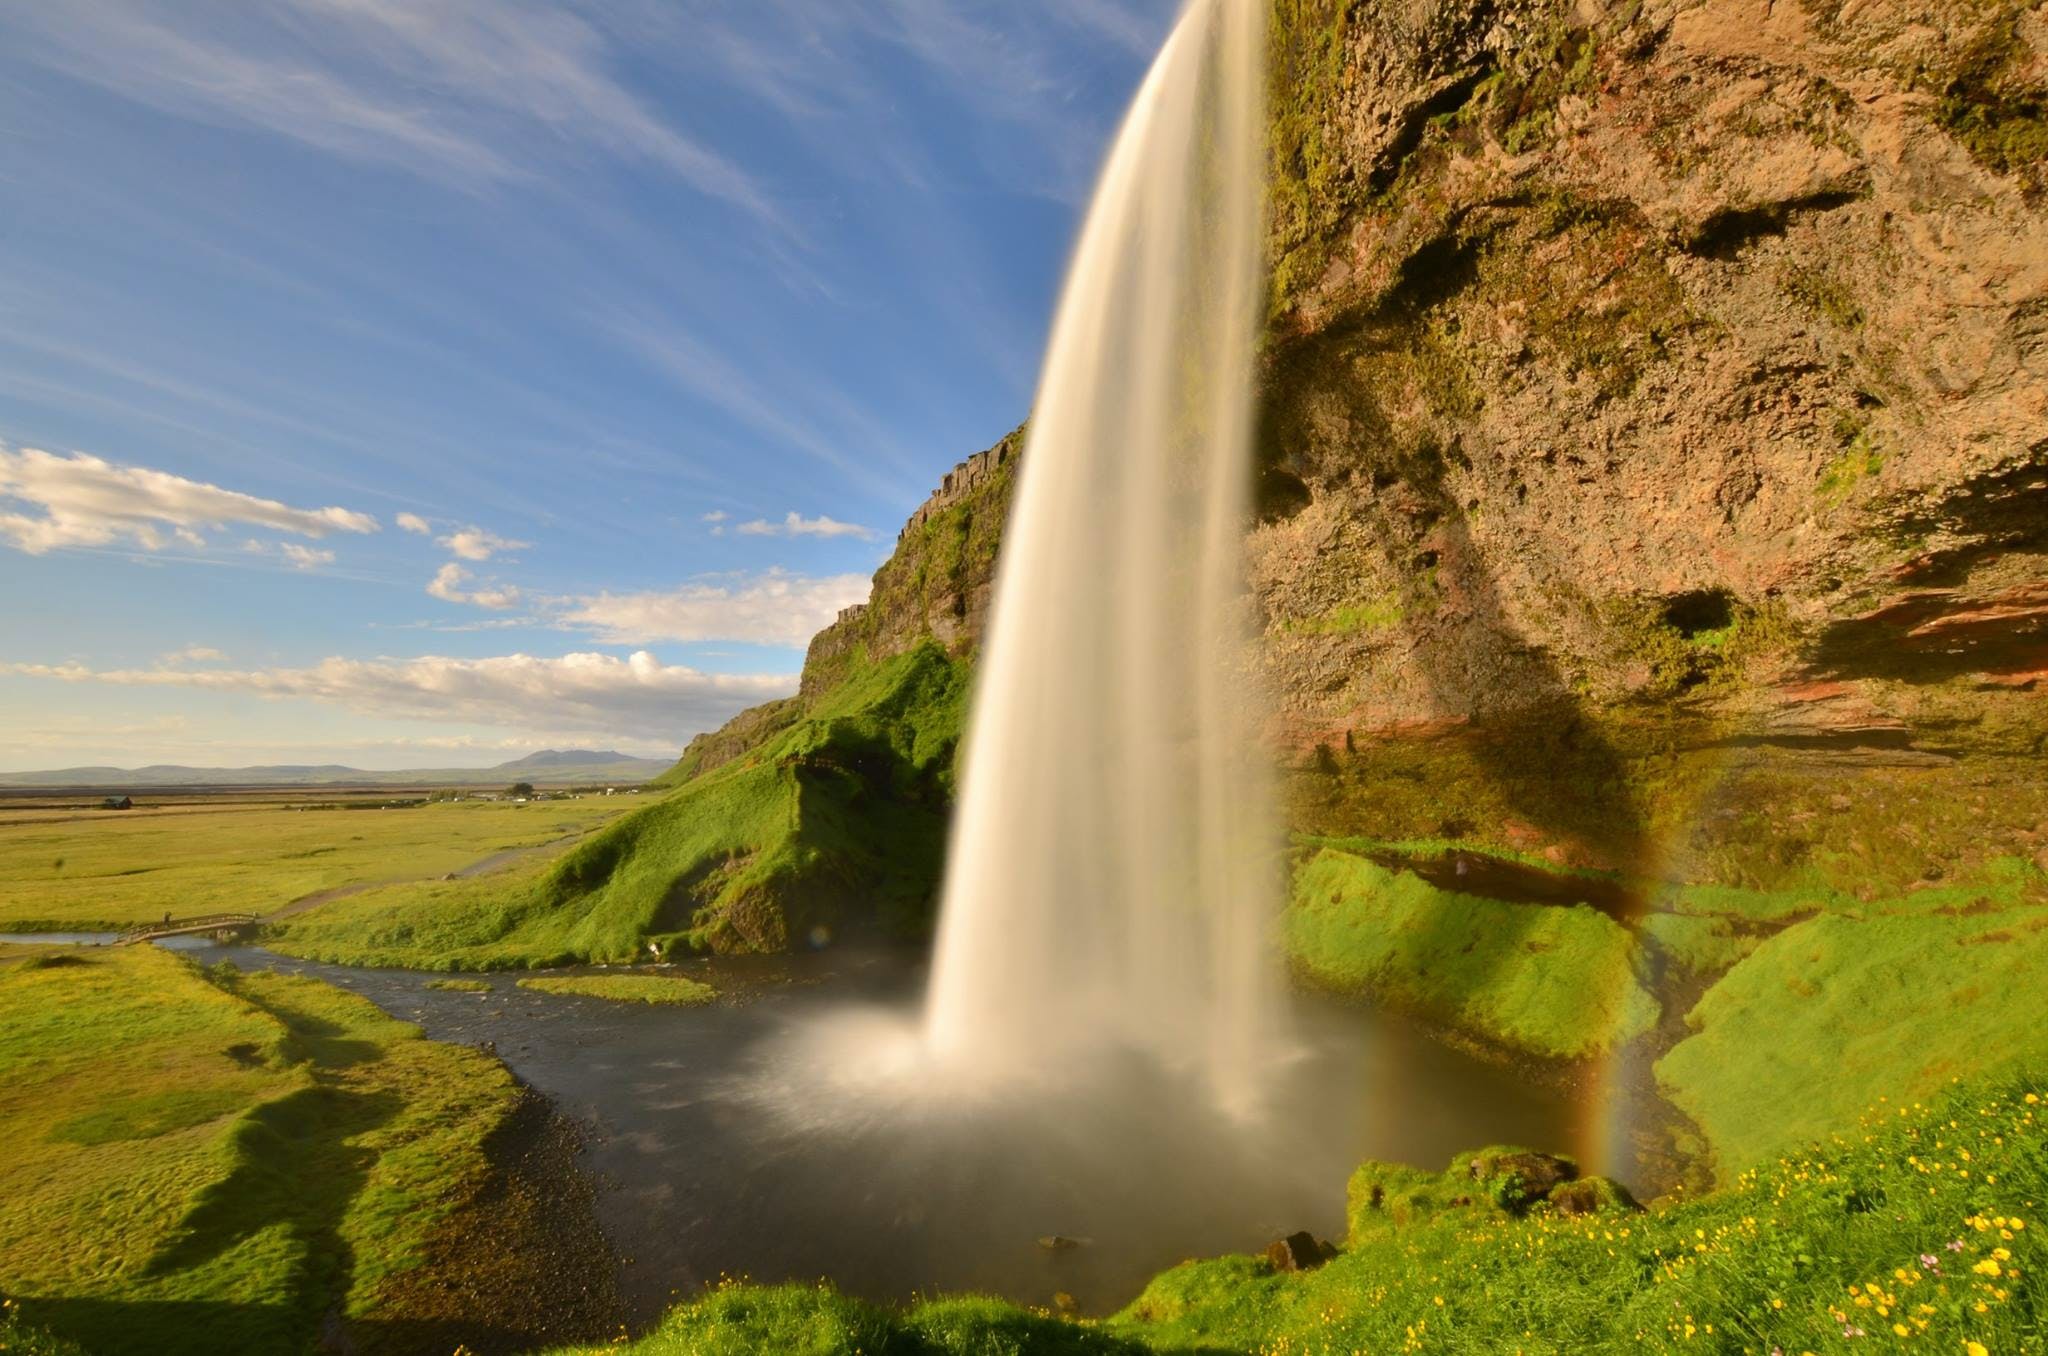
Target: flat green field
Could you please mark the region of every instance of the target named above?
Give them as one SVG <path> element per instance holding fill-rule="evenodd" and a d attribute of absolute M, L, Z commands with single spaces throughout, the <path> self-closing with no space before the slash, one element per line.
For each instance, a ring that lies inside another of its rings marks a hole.
<path fill-rule="evenodd" d="M 581 833 L 627 809 L 620 798 L 589 797 L 562 801 L 437 803 L 408 808 L 303 808 L 272 803 L 188 803 L 113 812 L 8 809 L 0 815 L 0 931 L 111 930 L 172 915 L 186 917 L 223 912 L 269 913 L 310 895 L 356 885 L 437 878 L 504 852 L 533 848 Z"/>
<path fill-rule="evenodd" d="M 489 1176 L 486 1140 L 505 1123 L 521 1096 L 504 1066 L 476 1051 L 433 1043 L 363 1000 L 307 979 L 211 972 L 154 947 L 117 950 L 11 952 L 0 960 L 0 1226 L 0 1273 L 24 1320 L 99 1353 L 309 1350 L 331 1313 L 383 1321 L 407 1288 L 405 1275 L 431 1258 L 437 1234 Z"/>

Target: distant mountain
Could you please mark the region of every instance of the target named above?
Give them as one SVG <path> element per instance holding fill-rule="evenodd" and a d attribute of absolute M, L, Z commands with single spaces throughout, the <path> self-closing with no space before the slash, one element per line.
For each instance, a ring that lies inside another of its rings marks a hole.
<path fill-rule="evenodd" d="M 578 750 L 543 750 L 517 760 L 498 765 L 493 771 L 504 773 L 571 766 L 597 766 L 654 761 L 634 758 L 615 751 Z"/>
<path fill-rule="evenodd" d="M 328 785 L 391 786 L 502 785 L 521 780 L 543 783 L 640 783 L 651 779 L 671 766 L 667 760 L 637 758 L 614 751 L 547 750 L 487 768 L 412 769 L 373 772 L 340 765 L 272 765 L 235 768 L 208 768 L 161 764 L 131 769 L 99 766 L 0 774 L 0 786 L 56 789 L 223 786 L 305 786 Z"/>

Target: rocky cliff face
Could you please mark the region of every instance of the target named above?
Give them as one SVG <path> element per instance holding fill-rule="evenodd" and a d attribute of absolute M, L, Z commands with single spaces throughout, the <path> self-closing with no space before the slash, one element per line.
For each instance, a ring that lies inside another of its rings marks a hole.
<path fill-rule="evenodd" d="M 1344 5 L 1341 67 L 1293 173 L 1342 214 L 1283 253 L 1267 407 L 1268 521 L 1253 536 L 1273 674 L 1293 739 L 1517 709 L 1558 700 L 1661 697 L 1803 640 L 1830 652 L 1830 674 L 1857 677 L 1841 643 L 1919 594 L 1908 631 L 1990 608 L 2041 612 L 2026 588 L 2048 534 L 2048 217 L 2040 210 L 2040 160 L 2012 166 L 1960 131 L 2008 107 L 1957 109 L 1981 69 L 2036 91 L 2027 122 L 2038 129 L 2046 22 L 2015 5 L 1954 4 L 1937 20 L 1913 3 L 1667 2 L 1655 5 Z M 2040 647 L 1985 656 L 1983 668 L 2015 682 L 2045 659 Z M 1688 656 L 1684 642 L 1733 627 L 1741 652 Z"/>
<path fill-rule="evenodd" d="M 2048 660 L 2048 214 L 2043 207 L 2048 24 L 2039 5 L 1798 0 L 1523 4 L 1283 4 L 1274 321 L 1268 360 L 1262 519 L 1251 539 L 1277 741 L 1332 775 L 1340 789 L 1305 789 L 1302 823 L 1383 833 L 1503 836 L 1601 864 L 1688 854 L 1655 821 L 1702 814 L 1698 798 L 1763 773 L 1816 776 L 1813 754 L 1924 772 L 1979 754 L 1970 776 L 2022 785 L 2043 748 Z M 2048 805 L 2025 793 L 1992 833 L 1995 851 L 2039 842 Z M 1343 773 L 1382 787 L 1390 764 L 1435 783 L 1432 794 L 1362 806 Z M 1743 872 L 1710 832 L 1689 867 Z M 1932 852 L 1961 850 L 1952 831 L 1926 835 Z M 1397 749 L 1434 736 L 1434 761 Z"/>

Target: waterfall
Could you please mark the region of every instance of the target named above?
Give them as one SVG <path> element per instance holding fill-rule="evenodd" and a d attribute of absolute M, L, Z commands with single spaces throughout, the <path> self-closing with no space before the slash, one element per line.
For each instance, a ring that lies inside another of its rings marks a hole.
<path fill-rule="evenodd" d="M 1280 889 L 1277 819 L 1256 733 L 1258 707 L 1246 672 L 1249 630 L 1241 544 L 1249 512 L 1252 362 L 1263 302 L 1264 0 L 1191 0 L 1135 98 L 1098 184 L 1057 313 L 1008 524 L 969 726 L 926 1020 L 926 1044 L 937 1059 L 999 1076 L 1090 1052 L 1125 1049 L 1205 1079 L 1222 1105 L 1249 1105 L 1279 1020 L 1280 982 L 1270 936 Z"/>

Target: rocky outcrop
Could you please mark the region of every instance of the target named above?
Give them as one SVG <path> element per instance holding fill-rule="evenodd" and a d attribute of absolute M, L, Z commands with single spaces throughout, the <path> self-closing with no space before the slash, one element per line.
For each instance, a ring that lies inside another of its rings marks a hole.
<path fill-rule="evenodd" d="M 955 656 L 970 655 L 978 643 L 993 590 L 996 552 L 1025 433 L 1021 427 L 992 447 L 959 463 L 909 518 L 891 556 L 876 573 L 868 602 L 843 609 L 809 644 L 797 696 L 746 710 L 719 729 L 693 738 L 676 765 L 656 781 L 673 786 L 736 759 L 794 725 L 810 707 L 860 669 L 901 655 L 931 639 Z"/>

